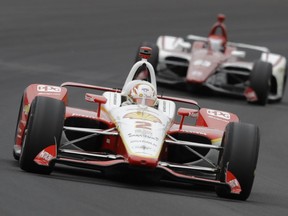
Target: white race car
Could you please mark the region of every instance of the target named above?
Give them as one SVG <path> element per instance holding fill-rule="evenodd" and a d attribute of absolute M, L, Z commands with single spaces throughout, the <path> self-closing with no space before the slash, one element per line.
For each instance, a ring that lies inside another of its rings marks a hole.
<path fill-rule="evenodd" d="M 180 37 L 166 36 L 160 36 L 155 44 L 147 42 L 142 43 L 141 46 L 149 46 L 153 48 L 153 54 L 149 61 L 153 66 L 157 74 L 157 82 L 171 84 L 186 83 L 189 89 L 196 90 L 204 86 L 214 91 L 221 92 L 233 95 L 245 96 L 248 101 L 264 105 L 269 101 L 282 101 L 287 74 L 286 57 L 277 54 L 271 53 L 268 48 L 245 44 L 229 42 L 227 38 L 227 32 L 224 23 L 225 15 L 218 15 L 218 22 L 215 23 L 210 32 L 208 37 L 204 37 L 193 35 L 188 35 L 186 39 Z"/>
<path fill-rule="evenodd" d="M 54 86 L 42 84 L 31 84 L 25 89 L 20 107 L 15 135 L 15 142 L 13 150 L 14 156 L 23 170 L 36 173 L 50 174 L 58 163 L 78 167 L 93 169 L 108 172 L 115 172 L 151 180 L 169 179 L 174 181 L 215 186 L 217 195 L 221 197 L 244 200 L 248 198 L 252 189 L 260 144 L 258 127 L 254 125 L 240 122 L 236 114 L 208 108 L 201 108 L 195 101 L 191 100 L 157 95 L 157 89 L 154 69 L 147 59 L 150 55 L 150 49 L 145 47 L 140 50 L 143 59 L 134 64 L 127 78 L 122 90 L 85 84 L 67 82 L 59 86 Z M 82 109 L 68 105 L 68 87 L 86 89 L 85 100 L 95 106 L 90 110 Z M 150 81 L 134 80 L 141 67 L 149 74 Z M 102 94 L 92 94 L 91 91 L 98 91 Z"/>

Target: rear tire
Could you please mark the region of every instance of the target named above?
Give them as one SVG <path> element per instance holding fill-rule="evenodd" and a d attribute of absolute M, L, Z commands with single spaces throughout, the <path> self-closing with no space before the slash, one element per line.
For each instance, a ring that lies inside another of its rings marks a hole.
<path fill-rule="evenodd" d="M 226 174 L 226 170 L 229 170 L 236 178 L 240 184 L 242 191 L 238 194 L 232 194 L 227 188 L 223 187 L 216 187 L 216 192 L 219 197 L 241 200 L 246 200 L 249 196 L 251 192 L 254 180 L 255 171 L 257 163 L 258 157 L 260 139 L 259 138 L 259 129 L 255 125 L 244 123 L 231 122 L 227 126 L 225 130 L 224 136 L 221 144 L 224 149 L 223 153 L 220 157 L 220 167 L 221 171 L 217 178 L 222 182 L 225 182 Z"/>
<path fill-rule="evenodd" d="M 16 145 L 16 141 L 18 132 L 18 128 L 20 123 L 21 117 L 23 110 L 23 102 L 24 104 L 23 100 L 24 96 L 22 96 L 20 105 L 18 113 L 17 122 L 15 131 L 14 144 L 15 145 Z M 15 160 L 19 160 L 20 155 L 16 153 L 15 148 L 13 148 L 13 156 Z"/>
<path fill-rule="evenodd" d="M 22 148 L 19 161 L 20 165 L 20 168 L 28 172 L 38 173 L 45 174 L 50 174 L 54 167 L 54 163 L 52 163 L 48 166 L 43 166 L 39 165 L 34 162 L 35 157 L 44 149 L 51 145 L 55 144 L 59 144 L 63 128 L 65 111 L 65 106 L 63 102 L 59 100 L 47 97 L 43 97 L 37 96 L 32 102 L 29 114 L 28 121 L 25 134 L 23 140 Z"/>
<path fill-rule="evenodd" d="M 281 102 L 284 96 L 285 91 L 286 87 L 287 80 L 288 66 L 286 62 L 285 68 L 285 72 L 284 79 L 283 83 L 284 81 L 283 86 L 282 95 L 280 99 L 278 100 L 277 101 L 277 102 Z"/>
<path fill-rule="evenodd" d="M 250 75 L 250 86 L 255 92 L 257 96 L 258 100 L 256 103 L 262 105 L 266 105 L 267 101 L 268 101 L 268 97 L 270 90 L 270 82 L 272 74 L 272 64 L 267 62 L 260 61 L 256 61 L 254 64 L 253 68 Z"/>

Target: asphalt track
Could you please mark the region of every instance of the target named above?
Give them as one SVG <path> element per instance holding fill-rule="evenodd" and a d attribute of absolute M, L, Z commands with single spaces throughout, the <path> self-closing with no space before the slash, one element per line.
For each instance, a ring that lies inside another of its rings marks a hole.
<path fill-rule="evenodd" d="M 288 1 L 254 0 L 243 0 L 239 1 L 229 0 L 206 1 L 186 0 L 171 1 L 163 0 L 130 1 L 126 0 L 117 1 L 75 0 L 1 0 L 0 5 L 0 96 L 1 100 L 0 113 L 0 216 L 35 215 L 47 216 L 54 215 L 110 215 L 184 215 L 260 215 L 264 216 L 277 215 L 282 216 L 288 214 L 288 188 L 287 184 L 288 174 L 287 168 L 288 160 L 287 132 L 288 112 L 288 88 L 282 103 L 269 104 L 265 107 L 248 105 L 244 100 L 229 97 L 192 95 L 180 89 L 173 89 L 166 87 L 159 87 L 164 94 L 192 98 L 198 101 L 201 106 L 230 111 L 238 114 L 241 120 L 258 125 L 261 131 L 261 145 L 257 171 L 252 194 L 246 202 L 234 201 L 218 198 L 213 190 L 199 187 L 166 183 L 154 186 L 103 178 L 95 172 L 59 167 L 49 176 L 36 175 L 21 171 L 12 156 L 12 149 L 17 113 L 22 92 L 29 83 L 44 83 L 58 85 L 66 81 L 73 81 L 112 87 L 121 87 L 128 72 L 134 61 L 136 47 L 144 40 L 155 41 L 157 36 L 165 34 L 183 36 L 190 34 L 207 35 L 210 27 L 215 20 L 218 13 L 225 13 L 227 17 L 228 35 L 231 41 L 247 43 L 269 47 L 274 52 L 287 56 L 288 46 L 287 42 L 288 34 Z"/>

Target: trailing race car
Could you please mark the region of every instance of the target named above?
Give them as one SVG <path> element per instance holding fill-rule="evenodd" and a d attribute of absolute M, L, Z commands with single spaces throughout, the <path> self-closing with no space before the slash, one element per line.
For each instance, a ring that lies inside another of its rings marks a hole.
<path fill-rule="evenodd" d="M 259 131 L 257 126 L 251 124 L 239 122 L 238 117 L 233 113 L 200 107 L 198 103 L 192 100 L 157 95 L 156 79 L 153 67 L 147 60 L 151 53 L 151 49 L 144 46 L 141 50 L 142 60 L 138 61 L 131 69 L 122 90 L 71 82 L 64 83 L 60 86 L 54 86 L 42 84 L 32 84 L 25 89 L 21 103 L 16 129 L 15 142 L 13 150 L 14 158 L 19 161 L 21 169 L 32 173 L 51 174 L 56 163 L 79 167 L 88 168 L 105 172 L 127 172 L 133 175 L 148 177 L 154 180 L 165 179 L 196 184 L 215 186 L 217 195 L 221 197 L 244 200 L 249 197 L 253 184 L 259 149 Z M 85 101 L 95 103 L 95 108 L 91 110 L 77 108 L 69 106 L 67 90 L 72 87 L 100 91 L 101 94 L 85 93 Z M 139 71 L 144 66 L 149 75 L 149 81 L 138 80 L 134 79 Z M 178 108 L 179 103 L 187 105 Z M 176 118 L 176 109 L 180 119 Z"/>
<path fill-rule="evenodd" d="M 152 56 L 149 60 L 155 69 L 157 77 L 157 82 L 171 84 L 186 83 L 189 89 L 196 90 L 203 86 L 215 91 L 240 96 L 245 96 L 248 101 L 264 105 L 266 104 L 268 100 L 275 101 L 281 101 L 283 96 L 287 73 L 286 58 L 277 54 L 270 53 L 268 48 L 245 44 L 229 42 L 227 36 L 226 26 L 224 25 L 225 15 L 218 15 L 218 22 L 215 23 L 210 32 L 208 37 L 204 37 L 193 35 L 188 35 L 186 40 L 180 37 L 166 36 L 159 36 L 156 44 L 145 42 L 140 45 L 153 47 L 153 52 Z M 261 54 L 259 59 L 259 53 Z"/>

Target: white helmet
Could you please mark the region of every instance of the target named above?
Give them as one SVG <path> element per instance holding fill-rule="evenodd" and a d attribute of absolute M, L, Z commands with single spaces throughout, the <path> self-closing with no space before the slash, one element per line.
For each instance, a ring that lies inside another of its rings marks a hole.
<path fill-rule="evenodd" d="M 145 81 L 141 81 L 139 82 L 134 84 L 129 91 L 128 95 L 128 99 L 132 102 L 138 104 L 146 105 L 149 106 L 153 106 L 156 104 L 157 98 L 156 91 L 154 87 L 151 83 Z"/>

